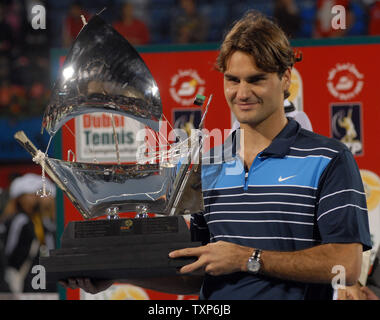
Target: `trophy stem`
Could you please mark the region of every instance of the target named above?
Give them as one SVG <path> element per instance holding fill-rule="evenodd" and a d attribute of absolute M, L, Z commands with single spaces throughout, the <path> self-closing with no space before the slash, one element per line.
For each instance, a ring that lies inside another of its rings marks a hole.
<path fill-rule="evenodd" d="M 106 212 L 108 220 L 112 220 L 119 219 L 119 208 L 117 207 L 109 207 L 111 208 L 107 208 Z"/>
<path fill-rule="evenodd" d="M 136 214 L 135 218 L 146 218 L 150 217 L 148 215 L 148 209 L 146 205 L 138 205 L 137 207 L 136 205 L 136 210 L 137 214 Z"/>

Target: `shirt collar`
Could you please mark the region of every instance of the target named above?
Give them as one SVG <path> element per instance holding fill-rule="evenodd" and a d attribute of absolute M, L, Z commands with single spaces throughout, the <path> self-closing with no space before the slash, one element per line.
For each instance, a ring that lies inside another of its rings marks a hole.
<path fill-rule="evenodd" d="M 288 122 L 284 128 L 280 132 L 273 140 L 271 144 L 265 149 L 261 153 L 261 157 L 283 157 L 289 153 L 290 147 L 294 142 L 301 128 L 298 122 L 291 118 L 287 118 Z M 224 143 L 221 148 L 217 148 L 210 150 L 210 155 L 214 157 L 219 154 L 222 157 L 224 161 L 229 161 L 236 157 L 238 148 L 237 143 L 236 133 L 237 127 L 230 135 L 228 139 Z M 232 155 L 232 158 L 229 157 Z"/>
<path fill-rule="evenodd" d="M 271 144 L 261 153 L 261 156 L 266 156 L 283 157 L 289 153 L 290 147 L 294 142 L 301 128 L 297 121 L 287 117 L 288 123 L 273 140 Z"/>

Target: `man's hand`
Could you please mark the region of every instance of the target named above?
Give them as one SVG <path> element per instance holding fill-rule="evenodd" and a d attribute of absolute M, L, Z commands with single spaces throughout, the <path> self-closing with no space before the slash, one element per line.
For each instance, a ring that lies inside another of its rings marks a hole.
<path fill-rule="evenodd" d="M 339 289 L 338 292 L 338 300 L 380 300 L 372 290 L 365 286 L 361 286 L 359 283 L 355 284 L 356 285 L 346 287 L 345 289 Z"/>
<path fill-rule="evenodd" d="M 65 281 L 59 281 L 59 285 L 60 284 L 65 288 L 76 289 L 80 288 L 89 293 L 94 294 L 98 293 L 107 289 L 113 284 L 113 280 L 97 280 L 86 278 L 70 278 Z"/>
<path fill-rule="evenodd" d="M 210 243 L 204 246 L 193 248 L 187 248 L 173 251 L 169 253 L 169 258 L 188 257 L 195 256 L 199 259 L 193 263 L 184 266 L 180 269 L 180 273 L 188 273 L 198 271 L 203 271 L 211 275 L 215 276 L 242 271 L 246 271 L 246 264 L 254 249 L 244 246 L 222 241 L 219 241 L 214 243 Z"/>
<path fill-rule="evenodd" d="M 372 290 L 365 286 L 360 289 L 366 297 L 366 300 L 380 300 L 380 299 Z"/>
<path fill-rule="evenodd" d="M 354 284 L 356 285 L 344 287 L 346 288 L 344 289 L 338 289 L 338 300 L 366 300 L 366 296 L 361 290 L 361 285 L 358 283 Z"/>

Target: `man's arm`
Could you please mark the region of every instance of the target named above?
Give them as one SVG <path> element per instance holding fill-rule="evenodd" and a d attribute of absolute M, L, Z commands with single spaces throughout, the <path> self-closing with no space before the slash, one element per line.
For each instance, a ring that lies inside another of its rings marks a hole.
<path fill-rule="evenodd" d="M 263 273 L 272 276 L 283 279 L 292 280 L 301 282 L 324 283 L 330 283 L 336 275 L 333 271 L 334 266 L 344 266 L 346 285 L 354 285 L 357 281 L 360 275 L 361 267 L 362 245 L 357 243 L 347 244 L 335 244 L 325 244 L 303 250 L 291 252 L 285 252 L 263 251 L 261 256 L 263 267 Z"/>
<path fill-rule="evenodd" d="M 362 245 L 358 243 L 344 244 L 338 244 L 332 243 L 317 246 L 307 249 L 291 252 L 268 251 L 264 250 L 261 255 L 262 266 L 261 272 L 266 275 L 286 280 L 314 283 L 330 283 L 335 275 L 332 270 L 334 266 L 343 266 L 345 271 L 346 285 L 353 285 L 357 281 L 360 274 L 361 266 Z M 181 268 L 180 272 L 186 273 L 201 269 L 210 274 L 216 276 L 240 271 L 247 272 L 247 262 L 254 249 L 223 241 L 218 242 L 195 248 L 189 248 L 173 251 L 169 256 L 173 258 L 191 256 L 197 256 L 198 260 Z"/>

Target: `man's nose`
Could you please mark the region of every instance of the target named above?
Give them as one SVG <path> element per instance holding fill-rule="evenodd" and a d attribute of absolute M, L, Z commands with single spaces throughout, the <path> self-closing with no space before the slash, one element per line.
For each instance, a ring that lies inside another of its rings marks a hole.
<path fill-rule="evenodd" d="M 240 82 L 238 87 L 237 90 L 236 98 L 239 100 L 244 101 L 248 99 L 249 99 L 250 95 L 252 94 L 251 89 L 248 83 L 244 82 Z"/>

